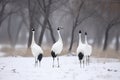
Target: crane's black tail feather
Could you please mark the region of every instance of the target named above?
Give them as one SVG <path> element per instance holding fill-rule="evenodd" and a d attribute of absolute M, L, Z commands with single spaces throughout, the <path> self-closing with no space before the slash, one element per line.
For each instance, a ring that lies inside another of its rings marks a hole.
<path fill-rule="evenodd" d="M 79 60 L 82 60 L 84 56 L 84 55 L 81 51 L 78 55 Z"/>
<path fill-rule="evenodd" d="M 39 54 L 37 59 L 40 61 L 42 60 L 43 54 Z"/>
<path fill-rule="evenodd" d="M 51 54 L 54 59 L 56 56 L 57 56 L 54 51 L 51 51 Z"/>

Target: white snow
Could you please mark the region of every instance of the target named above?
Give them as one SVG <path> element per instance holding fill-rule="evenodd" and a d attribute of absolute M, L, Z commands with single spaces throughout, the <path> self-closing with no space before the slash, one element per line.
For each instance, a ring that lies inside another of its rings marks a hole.
<path fill-rule="evenodd" d="M 15 49 L 23 48 L 27 48 L 27 47 L 26 43 L 25 45 L 17 44 L 16 46 L 15 44 Z"/>
<path fill-rule="evenodd" d="M 4 56 L 6 54 L 4 52 L 0 52 L 0 57 Z"/>
<path fill-rule="evenodd" d="M 39 67 L 35 67 L 34 64 L 34 58 L 32 57 L 0 57 L 0 80 L 120 80 L 120 63 L 118 59 L 111 59 L 95 58 L 91 58 L 91 60 L 90 65 L 89 65 L 85 67 L 80 68 L 79 62 L 77 56 L 61 56 L 60 59 L 60 68 L 54 67 L 56 68 L 52 68 L 52 58 L 50 57 L 45 57 L 42 59 L 41 66 Z M 57 66 L 57 62 L 56 60 L 56 64 Z"/>

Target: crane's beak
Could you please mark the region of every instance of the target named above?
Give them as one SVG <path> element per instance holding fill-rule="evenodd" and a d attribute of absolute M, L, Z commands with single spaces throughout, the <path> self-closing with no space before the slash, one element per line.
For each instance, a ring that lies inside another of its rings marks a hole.
<path fill-rule="evenodd" d="M 64 28 L 60 26 L 60 27 L 57 28 L 57 30 L 60 30 Z"/>
<path fill-rule="evenodd" d="M 60 25 L 59 29 L 63 29 L 62 25 L 61 27 Z"/>
<path fill-rule="evenodd" d="M 85 32 L 85 35 L 87 35 L 87 32 Z"/>
<path fill-rule="evenodd" d="M 79 32 L 80 33 L 82 33 L 80 29 Z"/>
<path fill-rule="evenodd" d="M 32 31 L 35 31 L 34 27 L 32 27 Z"/>

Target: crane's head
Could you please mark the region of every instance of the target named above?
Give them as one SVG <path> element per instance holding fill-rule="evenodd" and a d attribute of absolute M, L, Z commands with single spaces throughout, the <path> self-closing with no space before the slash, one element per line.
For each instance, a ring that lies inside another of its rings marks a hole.
<path fill-rule="evenodd" d="M 79 32 L 80 33 L 82 33 L 80 29 Z"/>
<path fill-rule="evenodd" d="M 58 30 L 63 29 L 63 26 L 62 28 L 61 26 L 56 29 Z"/>
<path fill-rule="evenodd" d="M 35 30 L 32 26 L 32 31 L 36 31 Z"/>
<path fill-rule="evenodd" d="M 85 35 L 87 35 L 87 32 L 85 32 Z"/>

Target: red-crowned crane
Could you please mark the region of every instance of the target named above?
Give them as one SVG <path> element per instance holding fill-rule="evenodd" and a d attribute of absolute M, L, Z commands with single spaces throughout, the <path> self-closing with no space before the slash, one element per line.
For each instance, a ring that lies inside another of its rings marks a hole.
<path fill-rule="evenodd" d="M 78 56 L 78 58 L 80 62 L 80 68 L 82 63 L 83 63 L 83 68 L 84 66 L 84 56 L 85 44 L 82 43 L 81 38 L 81 29 L 79 32 L 79 43 L 76 51 Z"/>
<path fill-rule="evenodd" d="M 42 64 L 41 63 L 41 62 L 43 55 L 43 51 L 41 47 L 35 42 L 34 34 L 35 32 L 35 30 L 32 26 L 32 40 L 31 47 L 32 53 L 35 59 L 35 66 L 38 65 Z"/>
<path fill-rule="evenodd" d="M 92 53 L 92 46 L 88 44 L 87 36 L 87 32 L 85 32 L 85 41 L 86 49 L 85 53 L 87 54 L 86 60 L 86 64 L 89 64 L 90 60 L 90 57 Z"/>
<path fill-rule="evenodd" d="M 54 61 L 57 56 L 58 68 L 59 66 L 59 59 L 58 55 L 62 52 L 63 47 L 63 43 L 60 33 L 60 29 L 61 31 L 62 27 L 58 27 L 57 30 L 59 38 L 57 42 L 53 44 L 52 48 L 51 49 L 51 54 L 53 59 L 53 63 L 52 67 L 54 67 Z"/>

